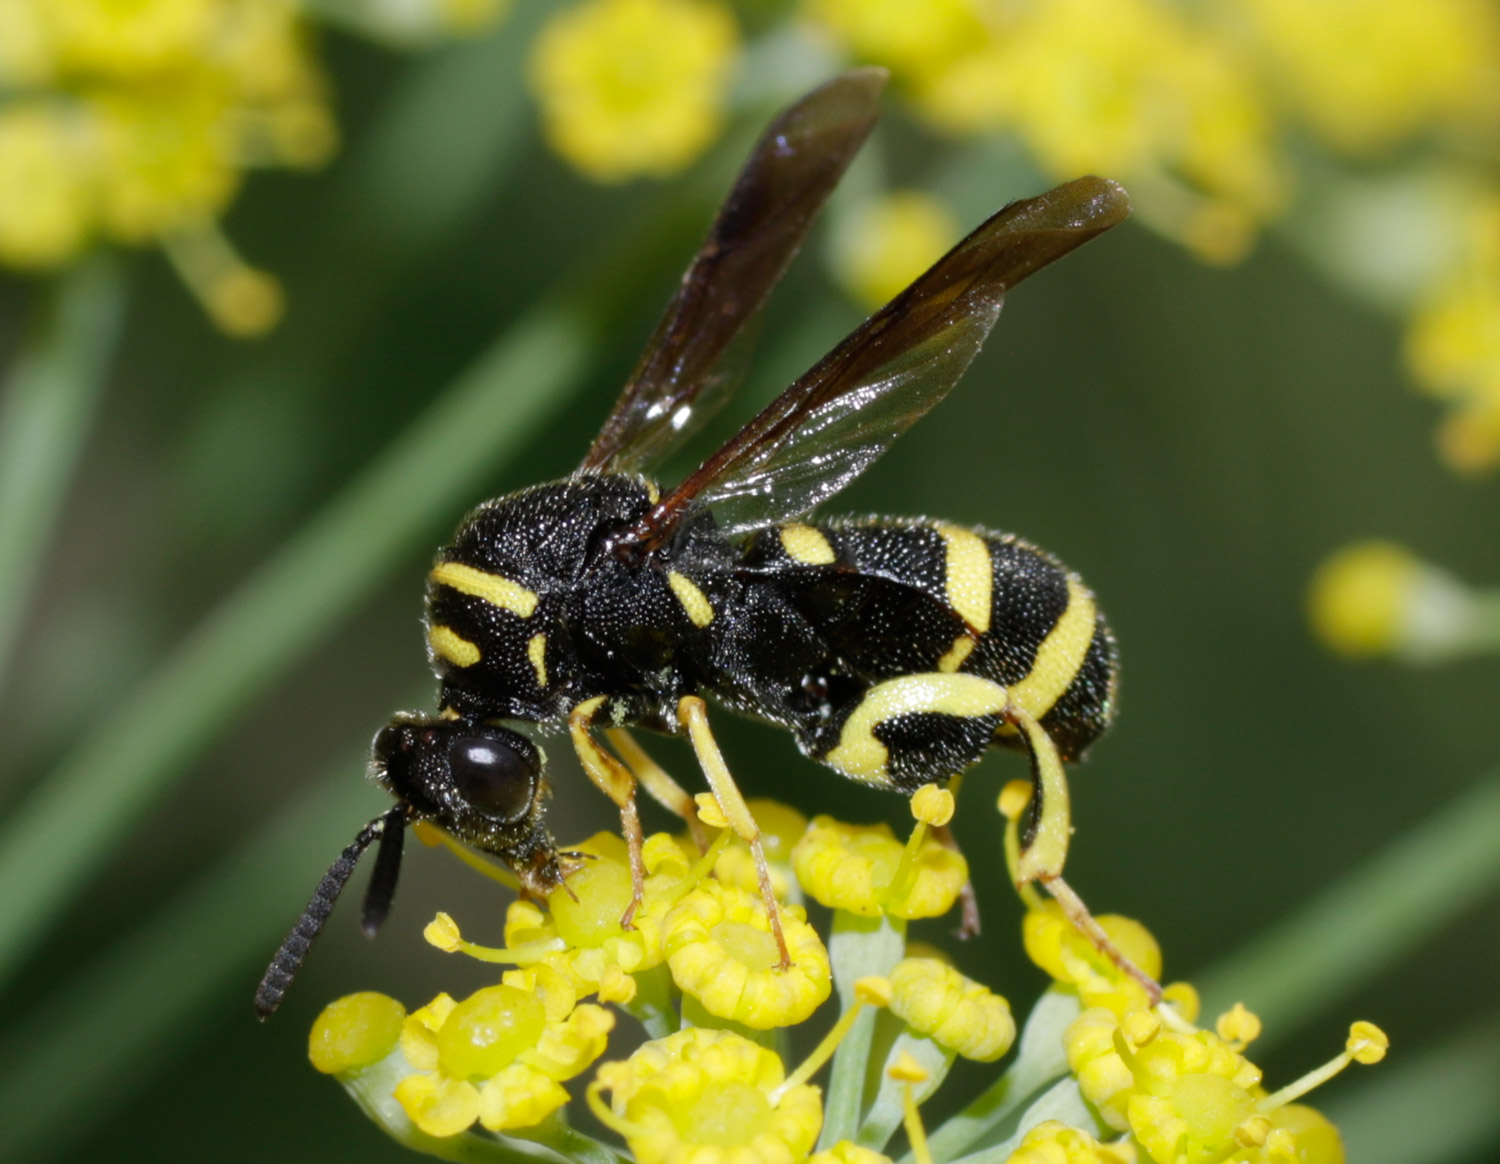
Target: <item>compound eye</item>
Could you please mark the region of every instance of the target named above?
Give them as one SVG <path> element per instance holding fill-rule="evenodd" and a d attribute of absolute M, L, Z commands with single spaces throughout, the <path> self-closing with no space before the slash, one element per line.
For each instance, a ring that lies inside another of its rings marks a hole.
<path fill-rule="evenodd" d="M 461 735 L 450 742 L 449 765 L 457 790 L 469 805 L 483 815 L 499 821 L 514 821 L 524 816 L 531 807 L 537 773 L 536 759 L 494 738 Z"/>

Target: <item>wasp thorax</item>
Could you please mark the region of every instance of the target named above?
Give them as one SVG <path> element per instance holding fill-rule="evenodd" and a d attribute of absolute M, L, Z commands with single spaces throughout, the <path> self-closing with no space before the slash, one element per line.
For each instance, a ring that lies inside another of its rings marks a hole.
<path fill-rule="evenodd" d="M 486 503 L 468 516 L 431 571 L 426 604 L 431 663 L 445 683 L 445 702 L 467 716 L 540 722 L 560 719 L 579 697 L 577 643 L 582 590 L 590 585 L 599 590 L 598 566 L 617 573 L 621 569 L 610 553 L 611 538 L 634 523 L 651 506 L 652 489 L 640 478 L 613 475 L 580 477 L 533 488 Z"/>

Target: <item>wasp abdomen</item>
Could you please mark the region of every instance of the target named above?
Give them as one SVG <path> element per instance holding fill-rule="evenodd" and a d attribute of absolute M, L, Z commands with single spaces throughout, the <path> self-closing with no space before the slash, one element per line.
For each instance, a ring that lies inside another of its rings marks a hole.
<path fill-rule="evenodd" d="M 803 749 L 854 779 L 910 790 L 928 781 L 945 779 L 976 761 L 991 744 L 1020 745 L 1003 717 L 1007 707 L 1019 707 L 1041 721 L 1065 758 L 1074 759 L 1106 728 L 1112 711 L 1116 666 L 1113 640 L 1088 588 L 1054 558 L 1014 536 L 927 520 L 863 519 L 786 525 L 761 533 L 747 550 L 746 565 L 768 573 L 789 602 L 813 625 L 828 648 L 828 685 L 835 693 L 826 716 L 801 731 Z"/>

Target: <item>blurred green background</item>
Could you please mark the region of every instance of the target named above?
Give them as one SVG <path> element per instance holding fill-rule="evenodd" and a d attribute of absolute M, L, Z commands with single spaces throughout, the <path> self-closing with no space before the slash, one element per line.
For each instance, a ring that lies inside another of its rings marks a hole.
<path fill-rule="evenodd" d="M 359 936 L 355 907 L 340 908 L 280 1014 L 262 1027 L 249 1007 L 262 967 L 327 864 L 384 801 L 360 779 L 367 740 L 394 708 L 430 706 L 419 619 L 425 566 L 469 504 L 572 469 L 632 365 L 748 139 L 775 103 L 750 101 L 733 131 L 681 178 L 616 187 L 590 185 L 545 149 L 519 78 L 525 39 L 544 6 L 526 2 L 496 33 L 419 57 L 332 33 L 324 41 L 345 149 L 320 175 L 263 174 L 249 185 L 226 220 L 240 248 L 282 279 L 290 308 L 276 333 L 249 343 L 215 334 L 156 252 L 114 256 L 126 289 L 121 338 L 0 697 L 0 809 L 14 822 L 63 759 L 110 787 L 119 723 L 183 651 L 266 651 L 328 574 L 307 559 L 246 641 L 205 640 L 205 625 L 380 458 L 413 433 L 465 371 L 498 357 L 502 371 L 438 460 L 474 462 L 411 512 L 358 529 L 357 587 L 298 627 L 278 660 L 219 694 L 217 723 L 186 731 L 153 794 L 135 800 L 127 834 L 38 920 L 10 973 L 0 1043 L 0 1160 L 379 1162 L 407 1158 L 305 1061 L 307 1026 L 330 997 L 375 988 L 414 1002 L 485 978 L 418 939 L 436 908 L 459 915 L 476 940 L 497 940 L 505 897 L 441 854 L 412 846 L 394 914 L 374 944 Z M 1115 625 L 1124 659 L 1119 724 L 1073 776 L 1077 830 L 1069 878 L 1095 909 L 1141 917 L 1165 947 L 1168 979 L 1198 979 L 1497 771 L 1500 668 L 1483 658 L 1430 669 L 1336 661 L 1310 639 L 1303 608 L 1310 572 L 1329 550 L 1357 536 L 1392 537 L 1471 580 L 1500 580 L 1499 483 L 1456 479 L 1432 454 L 1433 407 L 1408 388 L 1393 322 L 1324 280 L 1276 233 L 1237 268 L 1207 268 L 1139 225 L 1127 224 L 1019 290 L 966 381 L 829 511 L 933 515 L 1022 533 L 1084 574 Z M 1334 1053 L 1351 1018 L 1377 1020 L 1393 1039 L 1388 1064 L 1339 1080 L 1314 1101 L 1345 1125 L 1353 1160 L 1372 1159 L 1441 1111 L 1450 1136 L 1421 1159 L 1482 1160 L 1500 1148 L 1493 984 L 1500 975 L 1500 901 L 1476 872 L 1391 964 L 1348 967 L 1350 986 L 1237 985 L 1268 1022 L 1261 1062 L 1274 1087 Z M 861 312 L 828 280 L 818 233 L 771 305 L 747 386 L 690 454 L 700 455 L 857 323 Z M 1024 1006 L 1045 984 L 1017 942 L 1020 911 L 999 864 L 993 794 L 1023 766 L 997 753 L 970 778 L 956 827 L 973 864 L 986 932 L 955 951 L 960 965 Z M 939 191 L 964 224 L 1051 183 L 1003 141 L 952 149 L 920 130 L 892 100 L 877 148 L 889 179 Z M 724 751 L 746 790 L 855 820 L 902 820 L 904 807 L 803 761 L 784 735 L 718 715 Z M 565 839 L 612 826 L 611 813 L 557 744 L 552 828 Z M 0 282 L 0 363 L 9 364 L 55 285 L 12 277 Z M 578 301 L 590 307 L 583 343 L 542 329 Z M 692 784 L 686 746 L 655 739 L 652 754 Z"/>

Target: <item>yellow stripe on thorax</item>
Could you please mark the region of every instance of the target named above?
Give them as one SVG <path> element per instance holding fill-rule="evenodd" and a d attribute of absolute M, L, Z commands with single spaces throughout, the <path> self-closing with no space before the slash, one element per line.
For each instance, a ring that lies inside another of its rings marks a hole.
<path fill-rule="evenodd" d="M 936 713 L 962 717 L 977 717 L 1001 713 L 1009 702 L 1006 688 L 975 675 L 929 673 L 896 678 L 872 686 L 841 727 L 840 742 L 823 757 L 823 761 L 853 779 L 879 784 L 887 781 L 888 748 L 873 734 L 877 725 L 909 713 Z"/>
<path fill-rule="evenodd" d="M 944 524 L 936 528 L 946 544 L 945 594 L 950 607 L 976 631 L 982 633 L 989 631 L 991 616 L 993 570 L 989 549 L 984 539 L 970 530 Z"/>
<path fill-rule="evenodd" d="M 528 640 L 527 649 L 528 658 L 534 670 L 537 681 L 539 687 L 545 689 L 547 685 L 547 673 L 545 664 L 546 634 L 538 634 L 533 636 Z"/>
<path fill-rule="evenodd" d="M 450 628 L 442 625 L 434 625 L 429 628 L 428 638 L 434 652 L 440 657 L 458 667 L 468 667 L 478 662 L 482 655 L 477 645 L 461 637 Z"/>
<path fill-rule="evenodd" d="M 686 576 L 676 571 L 671 571 L 668 575 L 668 583 L 693 624 L 700 628 L 706 627 L 713 621 L 714 615 L 713 607 L 701 589 Z"/>
<path fill-rule="evenodd" d="M 827 565 L 836 562 L 836 554 L 826 536 L 814 527 L 798 523 L 791 523 L 780 527 L 780 541 L 784 551 L 793 561 L 808 565 Z"/>
<path fill-rule="evenodd" d="M 1097 614 L 1092 595 L 1075 577 L 1068 577 L 1068 605 L 1038 648 L 1031 669 L 1025 677 L 1010 687 L 1012 701 L 1040 720 L 1072 684 L 1085 660 L 1095 632 Z"/>
<path fill-rule="evenodd" d="M 444 562 L 433 568 L 429 576 L 434 583 L 447 586 L 469 596 L 476 597 L 491 605 L 511 612 L 523 618 L 530 618 L 538 605 L 538 594 L 509 579 L 456 562 Z"/>

